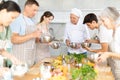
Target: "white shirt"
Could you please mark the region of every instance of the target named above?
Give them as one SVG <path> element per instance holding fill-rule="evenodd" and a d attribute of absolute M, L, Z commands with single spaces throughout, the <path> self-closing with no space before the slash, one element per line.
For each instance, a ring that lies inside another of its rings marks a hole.
<path fill-rule="evenodd" d="M 104 26 L 102 24 L 99 28 L 99 31 L 98 36 L 101 44 L 102 43 L 110 43 L 112 39 L 113 30 L 112 29 L 108 29 Z"/>
<path fill-rule="evenodd" d="M 83 42 L 88 39 L 90 39 L 89 32 L 86 25 L 81 24 L 79 25 L 75 25 L 69 22 L 69 23 L 66 24 L 65 32 L 64 37 L 64 41 L 65 43 L 66 39 L 70 40 L 70 42 L 82 43 Z M 76 49 L 75 49 L 68 47 L 68 52 L 73 53 L 79 54 L 77 53 L 83 53 L 87 51 L 81 47 L 82 48 Z"/>
<path fill-rule="evenodd" d="M 112 42 L 110 44 L 110 51 L 118 53 L 120 53 L 120 26 L 116 28 L 113 38 Z"/>

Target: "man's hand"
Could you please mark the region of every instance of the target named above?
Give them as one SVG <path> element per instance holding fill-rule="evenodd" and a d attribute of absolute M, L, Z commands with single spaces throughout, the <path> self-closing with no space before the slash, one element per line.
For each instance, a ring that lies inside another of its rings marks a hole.
<path fill-rule="evenodd" d="M 40 37 L 42 33 L 40 30 L 37 30 L 32 33 L 31 34 L 32 37 L 35 38 L 40 38 Z"/>

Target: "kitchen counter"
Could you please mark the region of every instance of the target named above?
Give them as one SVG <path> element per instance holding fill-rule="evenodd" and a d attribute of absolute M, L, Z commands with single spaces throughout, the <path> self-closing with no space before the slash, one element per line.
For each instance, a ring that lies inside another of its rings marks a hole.
<path fill-rule="evenodd" d="M 95 68 L 97 72 L 97 76 L 96 80 L 115 80 L 111 71 L 111 68 L 108 66 L 102 66 L 96 65 Z M 36 64 L 32 67 L 31 67 L 27 73 L 25 75 L 21 76 L 16 76 L 15 75 L 14 80 L 33 80 L 33 78 L 35 78 L 40 77 L 40 73 L 38 72 L 40 72 L 39 67 L 41 63 L 38 63 Z"/>

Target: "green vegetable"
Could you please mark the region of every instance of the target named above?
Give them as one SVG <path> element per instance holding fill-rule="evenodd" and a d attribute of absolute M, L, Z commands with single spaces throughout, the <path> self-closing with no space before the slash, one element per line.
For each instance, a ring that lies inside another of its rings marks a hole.
<path fill-rule="evenodd" d="M 70 55 L 77 63 L 81 63 L 82 59 L 87 57 L 87 55 L 85 54 L 79 54 L 73 53 L 75 54 L 70 54 Z"/>
<path fill-rule="evenodd" d="M 77 80 L 75 79 L 80 78 L 80 69 L 76 68 L 73 68 L 72 70 L 71 68 L 72 80 Z"/>
<path fill-rule="evenodd" d="M 80 68 L 73 68 L 71 71 L 72 76 L 72 80 L 75 80 L 79 78 L 81 80 L 95 80 L 96 74 L 96 73 L 92 67 L 86 64 L 85 64 Z"/>

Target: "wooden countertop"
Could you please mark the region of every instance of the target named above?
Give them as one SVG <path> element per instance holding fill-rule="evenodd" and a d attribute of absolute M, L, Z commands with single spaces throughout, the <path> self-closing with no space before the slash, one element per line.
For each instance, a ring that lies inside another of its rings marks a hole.
<path fill-rule="evenodd" d="M 38 72 L 40 72 L 39 67 L 40 63 L 37 64 L 30 68 L 30 69 L 25 75 L 21 76 L 16 76 L 15 75 L 14 80 L 33 80 L 33 78 L 35 78 L 40 77 L 40 73 Z M 104 67 L 97 66 L 96 68 L 97 72 L 97 76 L 96 80 L 115 80 L 111 71 L 111 68 L 110 67 L 106 67 L 102 66 Z"/>

